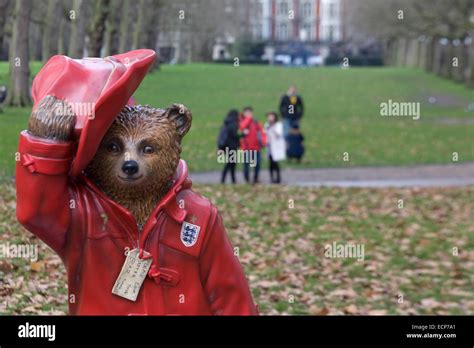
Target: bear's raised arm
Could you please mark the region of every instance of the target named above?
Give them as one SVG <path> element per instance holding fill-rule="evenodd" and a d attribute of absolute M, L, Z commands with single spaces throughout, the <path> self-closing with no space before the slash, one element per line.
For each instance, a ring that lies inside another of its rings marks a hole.
<path fill-rule="evenodd" d="M 72 160 L 72 144 L 69 140 L 74 129 L 75 117 L 68 113 L 64 102 L 49 96 L 43 99 L 33 111 L 30 118 L 28 131 L 24 131 L 20 134 L 16 172 L 17 207 L 16 208 L 17 218 L 22 225 L 41 239 L 60 255 L 65 241 L 65 237 L 70 221 L 70 195 L 68 187 L 68 175 Z"/>
<path fill-rule="evenodd" d="M 212 207 L 212 211 L 209 231 L 206 233 L 206 237 L 200 257 L 201 277 L 205 291 L 208 297 L 214 315 L 257 315 L 258 311 L 254 303 L 244 274 L 241 266 L 237 258 L 234 253 L 231 243 L 227 235 L 220 215 L 215 207 Z"/>

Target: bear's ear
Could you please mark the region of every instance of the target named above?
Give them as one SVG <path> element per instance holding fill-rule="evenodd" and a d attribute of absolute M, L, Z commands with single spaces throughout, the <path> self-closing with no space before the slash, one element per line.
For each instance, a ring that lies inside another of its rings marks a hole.
<path fill-rule="evenodd" d="M 177 134 L 182 138 L 189 130 L 191 126 L 192 120 L 192 115 L 191 111 L 186 108 L 183 104 L 174 103 L 167 108 L 165 112 L 164 117 L 168 118 L 172 122 L 175 124 Z"/>

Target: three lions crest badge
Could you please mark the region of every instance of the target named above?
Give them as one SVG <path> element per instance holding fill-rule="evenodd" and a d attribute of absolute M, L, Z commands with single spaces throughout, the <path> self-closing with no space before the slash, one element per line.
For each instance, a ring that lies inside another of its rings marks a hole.
<path fill-rule="evenodd" d="M 200 230 L 200 226 L 195 225 L 187 222 L 185 220 L 182 225 L 180 236 L 182 243 L 187 247 L 191 247 L 196 244 L 199 234 Z"/>

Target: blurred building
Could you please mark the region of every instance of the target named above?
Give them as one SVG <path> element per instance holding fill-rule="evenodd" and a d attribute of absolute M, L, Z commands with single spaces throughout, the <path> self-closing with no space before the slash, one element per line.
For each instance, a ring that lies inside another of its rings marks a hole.
<path fill-rule="evenodd" d="M 263 59 L 268 60 L 272 63 L 276 62 L 274 57 L 282 57 L 291 62 L 296 59 L 305 63 L 309 57 L 320 56 L 325 57 L 329 55 L 330 46 L 335 43 L 344 40 L 344 23 L 343 19 L 344 7 L 344 0 L 243 0 L 233 12 L 241 19 L 241 32 L 237 35 L 248 41 L 265 43 Z M 223 37 L 219 37 L 216 41 L 216 45 L 213 54 L 213 59 L 229 58 L 231 47 L 240 38 L 238 37 L 228 41 Z"/>
<path fill-rule="evenodd" d="M 157 21 L 162 26 L 159 31 L 158 45 L 162 60 L 170 62 L 181 62 L 195 60 L 195 51 L 208 47 L 213 60 L 227 60 L 239 55 L 239 58 L 255 60 L 264 59 L 274 63 L 276 56 L 285 56 L 292 61 L 296 59 L 307 63 L 309 57 L 320 56 L 325 57 L 329 55 L 330 47 L 336 43 L 344 40 L 344 5 L 346 0 L 208 0 L 193 6 L 183 0 L 175 0 L 169 4 L 169 10 Z M 187 15 L 186 20 L 180 21 L 169 15 L 185 8 Z M 209 47 L 208 40 L 212 42 Z M 255 49 L 249 47 L 253 45 Z"/>
<path fill-rule="evenodd" d="M 285 41 L 300 41 L 333 42 L 343 40 L 342 19 L 342 2 L 339 0 L 254 0 L 252 5 L 255 9 L 250 12 L 251 16 L 249 20 L 252 31 L 252 37 L 256 40 L 274 41 L 278 42 Z"/>

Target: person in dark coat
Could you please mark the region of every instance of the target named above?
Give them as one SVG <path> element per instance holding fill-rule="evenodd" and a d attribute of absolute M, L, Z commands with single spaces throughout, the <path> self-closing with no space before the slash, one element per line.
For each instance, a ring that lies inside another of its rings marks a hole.
<path fill-rule="evenodd" d="M 304 138 L 297 124 L 294 124 L 289 131 L 287 140 L 288 144 L 287 153 L 287 157 L 290 161 L 294 157 L 299 163 L 304 153 L 304 148 L 303 144 Z"/>
<path fill-rule="evenodd" d="M 2 104 L 5 100 L 7 96 L 7 90 L 6 86 L 2 85 L 1 87 L 0 85 L 0 104 Z"/>
<path fill-rule="evenodd" d="M 238 150 L 240 144 L 239 123 L 239 112 L 234 109 L 230 110 L 225 119 L 219 135 L 218 144 L 218 148 L 223 151 Z M 236 163 L 235 161 L 231 161 L 227 158 L 222 174 L 221 179 L 221 183 L 225 183 L 225 180 L 228 172 L 230 172 L 232 183 L 235 184 L 236 182 L 235 173 Z"/>
<path fill-rule="evenodd" d="M 286 94 L 281 98 L 280 105 L 280 112 L 283 119 L 284 133 L 285 139 L 287 139 L 290 128 L 295 124 L 299 126 L 299 123 L 303 115 L 304 110 L 302 98 L 297 94 L 296 86 L 290 86 Z"/>

